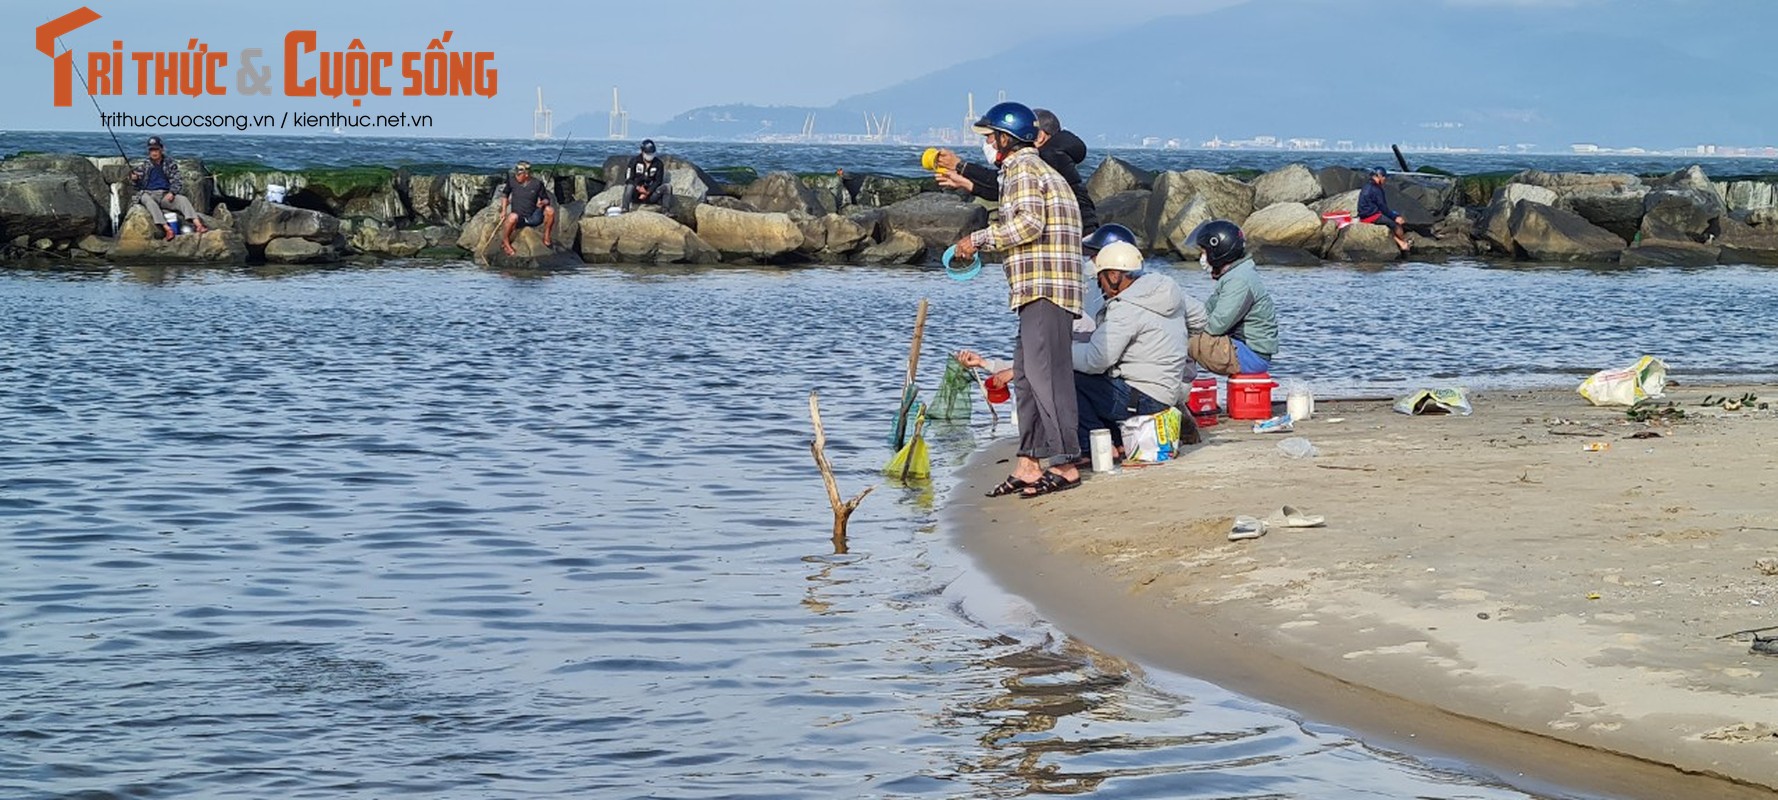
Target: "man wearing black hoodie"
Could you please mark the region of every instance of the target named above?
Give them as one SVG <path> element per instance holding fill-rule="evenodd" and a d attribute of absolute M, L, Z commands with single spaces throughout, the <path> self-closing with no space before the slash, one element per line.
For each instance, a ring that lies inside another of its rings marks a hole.
<path fill-rule="evenodd" d="M 1062 128 L 1054 113 L 1046 109 L 1033 109 L 1038 129 L 1037 145 L 1039 156 L 1067 181 L 1075 196 L 1081 213 L 1084 235 L 1093 232 L 1098 226 L 1095 208 L 1077 168 L 1087 155 L 1087 146 L 1078 136 Z M 941 186 L 965 190 L 984 200 L 999 201 L 997 166 L 965 162 L 952 151 L 940 150 L 936 164 L 944 168 L 936 177 Z"/>

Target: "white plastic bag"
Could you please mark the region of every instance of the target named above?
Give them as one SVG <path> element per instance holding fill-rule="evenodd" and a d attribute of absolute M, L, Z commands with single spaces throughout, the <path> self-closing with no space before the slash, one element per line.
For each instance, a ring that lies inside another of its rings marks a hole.
<path fill-rule="evenodd" d="M 1578 388 L 1579 393 L 1595 406 L 1613 405 L 1632 406 L 1643 400 L 1662 396 L 1664 390 L 1667 367 L 1663 360 L 1650 356 L 1644 356 L 1633 365 L 1621 369 L 1600 371 L 1587 378 Z"/>

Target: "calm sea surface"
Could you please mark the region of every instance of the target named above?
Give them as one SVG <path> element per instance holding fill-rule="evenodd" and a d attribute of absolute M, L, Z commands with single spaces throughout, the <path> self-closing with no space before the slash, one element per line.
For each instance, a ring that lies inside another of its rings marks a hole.
<path fill-rule="evenodd" d="M 982 797 L 1084 793 L 1105 797 L 1526 797 L 1459 763 L 1430 764 L 1370 748 L 1346 733 L 1184 677 L 1152 674 L 1080 647 L 989 583 L 952 546 L 937 514 L 955 468 L 990 435 L 986 415 L 930 431 L 940 474 L 929 491 L 881 485 L 855 516 L 849 554 L 833 553 L 825 498 L 808 453 L 807 392 L 818 389 L 843 491 L 878 483 L 916 298 L 932 298 L 923 382 L 930 389 L 948 348 L 1007 349 L 1012 325 L 999 281 L 959 284 L 922 270 L 584 270 L 537 279 L 452 265 L 328 271 L 126 269 L 92 272 L 0 271 L 0 738 L 0 797 L 729 798 Z M 1778 283 L 1755 269 L 1521 272 L 1409 265 L 1383 271 L 1273 270 L 1291 369 L 1340 391 L 1377 391 L 1450 374 L 1484 385 L 1548 384 L 1649 351 L 1668 357 L 1680 377 L 1778 371 Z M 1208 278 L 1179 274 L 1200 295 Z"/>
<path fill-rule="evenodd" d="M 451 265 L 393 264 L 376 269 L 0 270 L 0 741 L 0 798 L 701 798 L 1002 797 L 1061 794 L 1107 797 L 1526 798 L 1462 762 L 1430 763 L 1369 747 L 1348 733 L 1182 676 L 1150 672 L 1080 646 L 987 580 L 953 546 L 938 513 L 959 464 L 995 435 L 979 402 L 974 421 L 929 429 L 938 471 L 930 489 L 882 485 L 881 470 L 916 300 L 931 298 L 922 382 L 930 391 L 951 348 L 1008 353 L 1013 323 L 992 270 L 964 285 L 915 269 L 698 270 L 593 268 L 540 278 Z M 1652 352 L 1690 380 L 1778 374 L 1778 280 L 1758 268 L 1605 272 L 1413 265 L 1376 269 L 1266 270 L 1283 316 L 1285 350 L 1275 373 L 1308 380 L 1325 396 L 1461 383 L 1476 387 L 1559 385 Z M 843 492 L 879 485 L 854 518 L 849 553 L 833 552 L 825 494 L 807 452 L 809 391 L 818 389 Z M 341 162 L 504 164 L 532 143 L 354 142 Z M 713 146 L 693 158 L 794 169 L 882 150 L 850 168 L 887 169 L 909 154 L 896 149 Z M 338 142 L 184 137 L 188 153 L 331 164 Z M 103 150 L 87 136 L 0 134 L 0 150 Z M 1158 266 L 1202 298 L 1210 281 L 1197 271 Z"/>

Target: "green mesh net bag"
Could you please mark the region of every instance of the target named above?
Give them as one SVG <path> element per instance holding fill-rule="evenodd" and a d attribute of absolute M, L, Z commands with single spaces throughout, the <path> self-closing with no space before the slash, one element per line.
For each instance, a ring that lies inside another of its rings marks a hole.
<path fill-rule="evenodd" d="M 969 419 L 972 411 L 972 391 L 975 381 L 969 370 L 953 357 L 948 360 L 945 372 L 934 398 L 925 411 L 929 419 L 952 421 Z"/>

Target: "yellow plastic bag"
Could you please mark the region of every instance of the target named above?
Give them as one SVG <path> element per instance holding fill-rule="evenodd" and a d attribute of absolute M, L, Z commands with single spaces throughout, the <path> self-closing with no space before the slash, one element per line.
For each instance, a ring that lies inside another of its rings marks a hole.
<path fill-rule="evenodd" d="M 1156 463 L 1169 460 L 1178 454 L 1182 421 L 1180 413 L 1175 407 L 1154 414 L 1133 416 L 1120 423 L 1120 434 L 1123 444 L 1126 462 L 1143 462 Z"/>
<path fill-rule="evenodd" d="M 1597 406 L 1611 405 L 1632 406 L 1643 400 L 1661 396 L 1664 392 L 1667 365 L 1661 360 L 1652 356 L 1643 356 L 1632 366 L 1620 369 L 1600 371 L 1587 378 L 1578 388 L 1578 393 Z"/>

